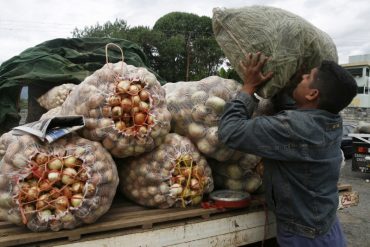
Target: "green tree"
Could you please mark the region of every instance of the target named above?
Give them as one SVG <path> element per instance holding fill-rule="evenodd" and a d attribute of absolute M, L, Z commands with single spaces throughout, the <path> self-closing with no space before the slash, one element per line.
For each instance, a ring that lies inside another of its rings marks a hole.
<path fill-rule="evenodd" d="M 76 28 L 72 31 L 72 35 L 74 38 L 91 37 L 97 37 L 118 38 L 125 39 L 127 35 L 126 34 L 127 30 L 129 30 L 129 26 L 128 26 L 126 21 L 121 19 L 116 19 L 113 23 L 109 21 L 102 25 L 101 26 L 98 22 L 95 26 L 89 26 L 91 27 L 86 26 L 82 29 L 81 30 Z"/>
<path fill-rule="evenodd" d="M 213 35 L 211 18 L 204 16 L 200 17 L 194 14 L 179 12 L 172 12 L 160 18 L 154 25 L 153 30 L 163 32 L 166 38 L 158 45 L 159 59 L 158 58 L 159 69 L 158 73 L 169 81 L 192 80 L 198 80 L 217 73 L 217 68 L 222 62 L 223 58 L 223 54 L 216 41 Z"/>

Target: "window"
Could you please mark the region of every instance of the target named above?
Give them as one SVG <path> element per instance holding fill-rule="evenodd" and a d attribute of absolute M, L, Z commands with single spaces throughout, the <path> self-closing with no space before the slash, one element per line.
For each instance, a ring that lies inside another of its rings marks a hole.
<path fill-rule="evenodd" d="M 369 76 L 369 68 L 366 68 L 366 76 Z"/>
<path fill-rule="evenodd" d="M 346 70 L 354 77 L 358 76 L 362 77 L 363 72 L 363 68 L 347 68 Z"/>

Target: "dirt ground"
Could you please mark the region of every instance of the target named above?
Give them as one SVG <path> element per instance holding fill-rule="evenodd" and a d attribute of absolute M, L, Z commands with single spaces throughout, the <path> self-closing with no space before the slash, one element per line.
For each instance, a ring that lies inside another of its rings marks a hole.
<path fill-rule="evenodd" d="M 343 227 L 344 232 L 347 238 L 348 247 L 361 247 L 370 246 L 370 177 L 370 173 L 364 174 L 366 173 L 354 172 L 351 169 L 352 160 L 348 159 L 346 163 L 341 172 L 340 182 L 352 185 L 352 190 L 359 192 L 359 204 L 356 206 L 338 210 L 338 215 Z"/>

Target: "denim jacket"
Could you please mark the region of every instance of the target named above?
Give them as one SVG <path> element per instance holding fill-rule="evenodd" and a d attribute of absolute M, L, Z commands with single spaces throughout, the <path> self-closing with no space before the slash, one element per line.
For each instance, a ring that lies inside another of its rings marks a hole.
<path fill-rule="evenodd" d="M 338 194 L 337 185 L 342 157 L 340 149 L 340 145 L 342 134 L 342 120 L 340 116 L 320 109 L 290 110 L 283 111 L 274 116 L 262 116 L 250 119 L 256 103 L 252 97 L 241 92 L 235 98 L 226 104 L 224 113 L 219 122 L 219 137 L 221 141 L 231 148 L 263 157 L 264 163 L 264 175 L 265 195 L 269 209 L 275 213 L 278 227 L 299 235 L 313 238 L 327 233 L 335 220 L 338 203 Z"/>

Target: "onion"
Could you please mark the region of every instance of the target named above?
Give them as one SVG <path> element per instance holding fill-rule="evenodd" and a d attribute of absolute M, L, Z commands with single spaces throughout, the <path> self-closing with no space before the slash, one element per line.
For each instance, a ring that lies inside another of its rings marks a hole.
<path fill-rule="evenodd" d="M 39 210 L 45 209 L 49 207 L 50 197 L 50 195 L 48 194 L 44 194 L 40 196 L 37 200 L 36 205 L 36 209 Z"/>
<path fill-rule="evenodd" d="M 72 196 L 71 199 L 71 205 L 74 207 L 79 207 L 82 203 L 83 199 L 83 195 L 81 194 L 76 194 Z"/>
<path fill-rule="evenodd" d="M 108 104 L 111 106 L 119 106 L 121 103 L 121 97 L 117 95 L 113 95 L 109 97 L 108 100 Z"/>
<path fill-rule="evenodd" d="M 135 106 L 139 106 L 139 105 L 141 101 L 140 97 L 137 95 L 133 95 L 135 96 L 132 96 L 131 100 L 133 105 Z"/>
<path fill-rule="evenodd" d="M 69 205 L 69 201 L 67 197 L 65 196 L 61 196 L 59 197 L 54 201 L 54 205 L 57 210 L 63 211 L 67 210 L 67 209 Z"/>
<path fill-rule="evenodd" d="M 121 103 L 121 107 L 124 112 L 130 112 L 132 108 L 132 102 L 129 98 L 125 98 L 123 99 L 122 99 Z"/>
<path fill-rule="evenodd" d="M 39 189 L 42 191 L 47 191 L 51 190 L 52 186 L 52 183 L 48 180 L 42 180 L 41 182 L 40 180 Z"/>
<path fill-rule="evenodd" d="M 123 131 L 126 129 L 126 125 L 125 122 L 121 121 L 119 121 L 115 123 L 115 128 L 120 131 L 122 132 Z"/>
<path fill-rule="evenodd" d="M 204 170 L 201 166 L 197 165 L 198 166 L 194 166 L 192 170 L 192 176 L 195 177 L 199 176 L 199 177 L 203 176 L 204 172 Z"/>
<path fill-rule="evenodd" d="M 95 194 L 96 190 L 96 186 L 94 184 L 90 183 L 86 184 L 85 184 L 84 188 L 84 192 L 86 195 L 87 196 L 93 196 Z"/>
<path fill-rule="evenodd" d="M 56 158 L 54 159 L 50 162 L 48 164 L 48 168 L 52 170 L 60 170 L 62 168 L 63 164 L 62 160 L 58 159 L 60 158 Z"/>
<path fill-rule="evenodd" d="M 63 195 L 67 197 L 67 198 L 71 198 L 73 194 L 71 189 L 70 186 L 67 186 L 63 188 L 62 191 Z"/>
<path fill-rule="evenodd" d="M 71 184 L 75 182 L 75 177 L 77 174 L 76 170 L 72 168 L 66 168 L 63 170 L 62 177 L 62 183 L 65 184 Z"/>
<path fill-rule="evenodd" d="M 88 175 L 86 170 L 84 169 L 80 171 L 78 177 L 80 181 L 84 182 L 88 180 Z"/>
<path fill-rule="evenodd" d="M 39 165 L 46 163 L 48 160 L 48 155 L 47 155 L 43 153 L 38 153 L 35 158 L 36 163 Z"/>
<path fill-rule="evenodd" d="M 34 186 L 33 186 L 27 191 L 26 196 L 27 201 L 33 201 L 37 199 L 39 194 L 40 190 L 38 187 Z"/>
<path fill-rule="evenodd" d="M 146 114 L 139 112 L 140 113 L 136 113 L 134 116 L 134 123 L 137 125 L 143 125 L 145 122 L 146 118 Z"/>
<path fill-rule="evenodd" d="M 198 195 L 198 196 L 193 197 L 191 200 L 192 205 L 196 205 L 200 204 L 202 200 L 202 196 Z"/>
<path fill-rule="evenodd" d="M 58 198 L 61 194 L 61 191 L 58 189 L 53 187 L 49 192 L 51 198 L 54 199 Z"/>
<path fill-rule="evenodd" d="M 226 104 L 225 100 L 224 100 L 221 98 L 216 96 L 212 96 L 214 97 L 211 97 L 206 101 L 205 106 L 212 108 L 215 112 L 217 114 L 219 114 L 223 112 L 225 104 Z"/>
<path fill-rule="evenodd" d="M 126 80 L 124 80 L 120 81 L 117 85 L 117 92 L 120 93 L 125 93 L 129 90 L 131 82 L 130 84 L 130 81 Z"/>
<path fill-rule="evenodd" d="M 53 183 L 58 181 L 60 179 L 60 175 L 59 171 L 51 170 L 50 172 L 49 170 L 48 176 L 48 180 Z"/>
<path fill-rule="evenodd" d="M 68 157 L 64 159 L 64 163 L 65 167 L 73 168 L 75 167 L 77 162 L 77 158 L 73 156 L 69 156 L 71 157 Z"/>
<path fill-rule="evenodd" d="M 81 193 L 83 189 L 84 185 L 82 182 L 75 182 L 77 183 L 73 183 L 71 186 L 71 189 L 73 193 L 78 194 L 76 193 Z"/>
<path fill-rule="evenodd" d="M 117 119 L 118 119 L 122 116 L 123 112 L 122 108 L 119 106 L 114 106 L 112 109 L 112 118 Z"/>
<path fill-rule="evenodd" d="M 146 135 L 148 131 L 147 132 L 147 128 L 144 126 L 140 126 L 138 129 L 138 133 L 141 135 Z"/>
<path fill-rule="evenodd" d="M 177 183 L 180 184 L 184 184 L 186 181 L 186 179 L 184 175 L 177 175 L 174 180 L 176 184 Z"/>
<path fill-rule="evenodd" d="M 170 192 L 170 194 L 176 196 L 181 194 L 183 190 L 182 186 L 180 184 L 174 183 L 176 184 L 171 185 Z"/>
<path fill-rule="evenodd" d="M 46 209 L 47 210 L 41 210 L 43 211 L 39 212 L 39 216 L 41 221 L 48 221 L 52 216 L 52 212 L 50 210 Z"/>
<path fill-rule="evenodd" d="M 206 134 L 206 132 L 205 128 L 201 125 L 193 122 L 188 127 L 188 131 L 190 136 L 196 139 L 198 139 L 202 137 Z"/>
<path fill-rule="evenodd" d="M 198 190 L 200 188 L 199 181 L 197 179 L 193 178 L 190 180 L 190 185 L 191 189 Z"/>
<path fill-rule="evenodd" d="M 135 115 L 135 114 L 140 112 L 140 108 L 137 106 L 136 106 L 132 108 L 130 113 L 133 115 Z"/>
<path fill-rule="evenodd" d="M 148 112 L 150 109 L 149 104 L 145 102 L 141 101 L 140 100 L 139 107 L 140 111 L 144 112 Z"/>
<path fill-rule="evenodd" d="M 103 106 L 102 109 L 102 113 L 103 117 L 107 117 L 107 118 L 111 117 L 111 107 L 109 106 Z"/>
<path fill-rule="evenodd" d="M 128 93 L 129 91 L 129 94 L 133 95 L 137 95 L 139 91 L 139 87 L 136 85 L 131 85 L 129 88 Z"/>
<path fill-rule="evenodd" d="M 142 89 L 144 90 L 141 90 L 139 95 L 141 100 L 143 101 L 147 101 L 149 98 L 149 94 L 146 90 Z"/>

